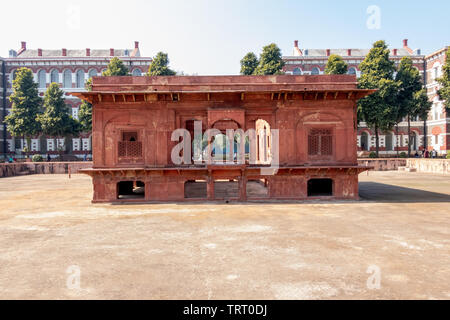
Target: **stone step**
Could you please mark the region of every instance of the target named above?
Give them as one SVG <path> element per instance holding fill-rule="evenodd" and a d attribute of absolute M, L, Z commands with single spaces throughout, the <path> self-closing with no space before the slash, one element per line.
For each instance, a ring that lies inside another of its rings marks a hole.
<path fill-rule="evenodd" d="M 398 171 L 412 172 L 416 172 L 418 170 L 415 168 L 411 168 L 404 166 L 400 166 L 399 168 L 398 166 Z"/>

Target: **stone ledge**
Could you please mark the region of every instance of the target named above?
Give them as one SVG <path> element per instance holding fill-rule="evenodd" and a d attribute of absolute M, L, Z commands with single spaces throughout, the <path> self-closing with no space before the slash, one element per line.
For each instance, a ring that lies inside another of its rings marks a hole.
<path fill-rule="evenodd" d="M 20 175 L 33 174 L 66 174 L 70 172 L 73 173 L 78 173 L 79 170 L 92 167 L 92 161 L 86 161 L 84 162 L 28 162 L 8 163 L 4 163 L 0 164 L 0 177 L 8 177 Z"/>

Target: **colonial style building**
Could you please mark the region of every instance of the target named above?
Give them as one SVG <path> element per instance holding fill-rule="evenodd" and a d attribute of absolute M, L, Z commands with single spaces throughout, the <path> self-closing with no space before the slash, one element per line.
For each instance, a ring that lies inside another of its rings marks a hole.
<path fill-rule="evenodd" d="M 1 120 L 10 112 L 11 106 L 8 97 L 12 92 L 12 81 L 15 77 L 16 70 L 22 67 L 27 67 L 33 71 L 35 80 L 39 87 L 39 94 L 43 96 L 47 87 L 53 82 L 58 83 L 64 92 L 85 91 L 85 83 L 90 77 L 100 75 L 106 68 L 111 58 L 118 57 L 126 64 L 133 76 L 140 76 L 146 73 L 151 62 L 151 58 L 141 56 L 139 42 L 135 41 L 133 49 L 103 49 L 99 50 L 90 48 L 73 50 L 64 48 L 58 50 L 34 49 L 28 49 L 26 42 L 22 42 L 19 50 L 9 50 L 9 57 L 0 60 L 1 71 L 4 79 L 0 85 L 3 94 L 1 107 L 3 112 Z M 35 153 L 47 153 L 55 156 L 61 148 L 79 157 L 91 153 L 91 140 L 90 133 L 84 133 L 77 137 L 65 142 L 65 139 L 57 139 L 56 146 L 53 137 L 33 137 L 31 144 L 28 149 Z M 6 127 L 4 123 L 1 127 L 1 153 L 14 153 L 24 148 L 27 144 L 26 140 L 11 137 L 6 131 Z M 77 118 L 81 100 L 66 93 L 65 99 L 73 117 Z"/>
<path fill-rule="evenodd" d="M 421 49 L 411 49 L 408 44 L 408 40 L 404 39 L 402 47 L 391 49 L 390 58 L 398 65 L 401 59 L 406 56 L 411 58 L 415 67 L 419 70 L 433 105 L 426 122 L 416 118 L 411 121 L 412 138 L 410 142 L 413 155 L 416 151 L 423 150 L 426 146 L 427 150 L 435 150 L 443 156 L 450 148 L 450 128 L 450 115 L 446 114 L 443 105 L 436 93 L 439 86 L 435 79 L 442 75 L 442 67 L 445 61 L 445 57 L 448 46 L 427 56 L 421 54 Z M 359 66 L 371 49 L 300 49 L 297 39 L 294 43 L 292 55 L 282 57 L 286 64 L 284 70 L 287 73 L 295 75 L 323 74 L 330 55 L 335 54 L 340 55 L 349 66 L 348 73 L 359 77 L 361 73 Z M 393 131 L 380 133 L 380 150 L 385 156 L 394 155 L 398 152 L 406 152 L 408 148 L 407 121 L 403 121 Z M 374 132 L 363 122 L 359 124 L 357 142 L 359 151 L 372 151 L 376 149 Z"/>

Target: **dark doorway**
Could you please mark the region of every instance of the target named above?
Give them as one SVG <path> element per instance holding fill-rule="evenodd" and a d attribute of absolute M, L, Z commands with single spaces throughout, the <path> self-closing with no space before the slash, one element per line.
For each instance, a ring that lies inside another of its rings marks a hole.
<path fill-rule="evenodd" d="M 141 181 L 120 181 L 117 185 L 117 199 L 144 199 L 145 197 L 145 185 L 146 184 Z"/>
<path fill-rule="evenodd" d="M 331 179 L 310 179 L 308 182 L 307 189 L 308 197 L 323 196 L 332 196 L 333 194 L 333 180 Z"/>

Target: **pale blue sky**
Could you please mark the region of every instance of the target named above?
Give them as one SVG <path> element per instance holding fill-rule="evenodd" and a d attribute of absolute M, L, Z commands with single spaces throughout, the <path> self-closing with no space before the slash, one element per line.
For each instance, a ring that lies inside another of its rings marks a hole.
<path fill-rule="evenodd" d="M 139 40 L 142 54 L 152 56 L 160 50 L 169 53 L 172 68 L 191 74 L 237 74 L 239 70 L 239 61 L 249 50 L 259 54 L 263 45 L 276 42 L 285 56 L 291 53 L 294 40 L 299 40 L 300 48 L 368 48 L 375 40 L 384 39 L 393 47 L 401 47 L 402 39 L 408 38 L 411 49 L 420 48 L 426 54 L 450 44 L 450 0 L 410 1 L 358 0 L 353 1 L 299 0 L 284 1 L 252 0 L 170 0 L 150 1 L 130 0 L 113 1 L 83 0 L 61 1 L 40 0 L 36 1 L 3 1 L 0 7 L 0 56 L 6 57 L 10 48 L 19 49 L 21 40 L 27 41 L 29 48 L 57 49 L 65 47 L 69 49 L 88 48 L 132 48 L 135 40 Z M 365 12 L 370 5 L 377 5 L 381 11 L 381 29 L 369 29 L 366 25 L 369 15 Z"/>

